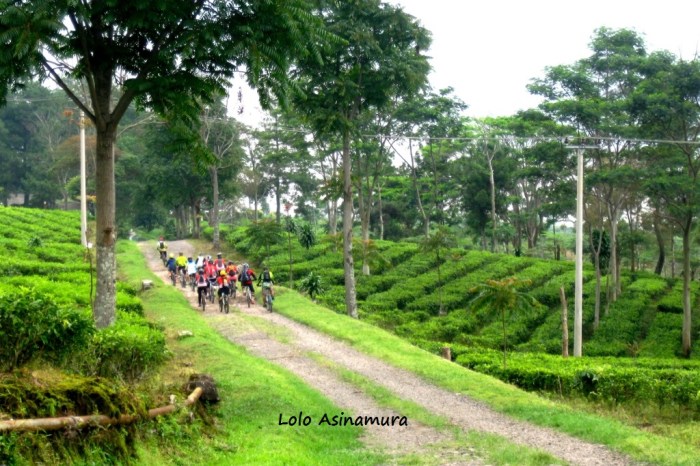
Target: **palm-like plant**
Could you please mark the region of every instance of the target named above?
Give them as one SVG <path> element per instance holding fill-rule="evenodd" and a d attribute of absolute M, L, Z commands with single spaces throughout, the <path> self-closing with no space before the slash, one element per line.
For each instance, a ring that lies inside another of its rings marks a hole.
<path fill-rule="evenodd" d="M 509 310 L 513 312 L 527 310 L 541 305 L 538 301 L 526 293 L 519 290 L 519 287 L 526 286 L 531 284 L 531 280 L 522 280 L 515 277 L 511 277 L 503 280 L 489 280 L 484 284 L 479 285 L 469 291 L 478 293 L 476 297 L 471 301 L 470 306 L 473 309 L 488 307 L 501 313 L 502 326 L 503 332 L 503 356 L 504 370 L 506 367 L 507 338 L 506 323 L 506 314 Z"/>
<path fill-rule="evenodd" d="M 420 245 L 420 251 L 427 253 L 434 253 L 436 257 L 437 269 L 437 284 L 439 303 L 439 315 L 443 315 L 445 314 L 442 296 L 441 262 L 445 251 L 446 251 L 455 244 L 454 237 L 447 227 L 441 225 L 436 232 L 429 236 L 423 239 Z"/>
<path fill-rule="evenodd" d="M 321 277 L 317 273 L 311 272 L 300 282 L 300 289 L 308 294 L 312 300 L 318 295 L 322 293 L 324 289 Z"/>
<path fill-rule="evenodd" d="M 353 249 L 355 260 L 361 259 L 363 265 L 362 270 L 363 275 L 367 276 L 370 275 L 370 267 L 373 268 L 383 265 L 385 266 L 390 265 L 390 261 L 383 256 L 374 241 L 370 239 L 366 240 L 362 240 L 354 238 L 353 241 Z M 357 257 L 359 253 L 361 257 Z"/>
<path fill-rule="evenodd" d="M 310 224 L 306 223 L 302 223 L 298 229 L 298 239 L 301 246 L 307 250 L 316 244 L 317 239 L 315 232 L 313 228 Z"/>

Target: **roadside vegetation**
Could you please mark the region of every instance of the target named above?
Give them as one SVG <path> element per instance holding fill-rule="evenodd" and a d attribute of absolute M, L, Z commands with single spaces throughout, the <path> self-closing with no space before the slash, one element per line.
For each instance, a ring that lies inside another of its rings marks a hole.
<path fill-rule="evenodd" d="M 498 378 L 519 387 L 591 412 L 614 417 L 625 423 L 687 442 L 700 449 L 700 436 L 693 432 L 700 421 L 700 360 L 680 358 L 681 281 L 642 272 L 622 274 L 623 292 L 594 330 L 591 300 L 584 301 L 584 358 L 561 358 L 561 312 L 558 289 L 563 286 L 570 295 L 573 291 L 573 264 L 569 262 L 512 256 L 462 248 L 451 248 L 442 262 L 442 302 L 448 314 L 440 317 L 434 255 L 421 253 L 419 243 L 378 241 L 374 245 L 384 259 L 367 276 L 357 267 L 360 320 L 389 331 L 409 342 L 434 354 L 441 354 L 443 348 L 450 347 L 453 361 L 463 366 Z M 327 290 L 313 298 L 321 305 L 344 315 L 342 255 L 333 251 L 333 243 L 320 240 L 308 249 L 297 243 L 292 247 L 294 287 L 303 288 L 304 277 L 311 273 L 316 275 Z M 489 279 L 503 279 L 512 276 L 531 282 L 520 289 L 543 305 L 526 311 L 506 314 L 508 366 L 503 368 L 503 331 L 500 311 L 485 306 L 474 310 L 470 305 L 478 290 L 474 288 Z M 279 283 L 288 284 L 289 244 L 281 242 L 267 251 L 258 248 L 244 227 L 223 230 L 223 236 L 239 255 L 256 258 L 273 268 Z M 592 270 L 586 267 L 584 293 L 591 293 L 594 283 Z M 569 306 L 569 326 L 573 323 L 573 309 Z M 671 318 L 674 324 L 663 324 Z"/>

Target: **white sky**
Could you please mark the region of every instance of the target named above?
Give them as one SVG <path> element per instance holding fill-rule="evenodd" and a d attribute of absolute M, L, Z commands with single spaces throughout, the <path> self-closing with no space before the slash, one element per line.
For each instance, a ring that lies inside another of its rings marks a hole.
<path fill-rule="evenodd" d="M 455 88 L 455 94 L 469 106 L 467 114 L 475 117 L 512 115 L 519 110 L 536 107 L 540 99 L 529 94 L 525 86 L 534 78 L 544 77 L 544 67 L 571 64 L 592 54 L 588 46 L 595 30 L 600 27 L 633 29 L 645 38 L 647 52 L 667 50 L 685 59 L 691 59 L 700 45 L 700 2 L 696 0 L 673 0 L 655 1 L 633 0 L 475 0 L 384 0 L 388 3 L 404 6 L 404 11 L 419 19 L 421 24 L 432 33 L 433 43 L 427 55 L 432 57 L 431 84 L 435 90 L 449 86 Z"/>
<path fill-rule="evenodd" d="M 467 115 L 475 117 L 513 115 L 519 110 L 537 107 L 540 98 L 530 95 L 526 88 L 531 79 L 544 77 L 544 67 L 571 64 L 590 55 L 589 44 L 595 29 L 605 26 L 614 29 L 627 28 L 637 31 L 645 40 L 647 51 L 667 50 L 685 59 L 691 59 L 700 47 L 700 0 L 666 0 L 662 1 L 632 0 L 383 0 L 388 3 L 403 6 L 405 11 L 417 18 L 424 27 L 431 31 L 433 42 L 426 54 L 431 57 L 432 72 L 429 80 L 435 91 L 451 85 L 455 90 L 455 94 L 468 105 Z M 230 104 L 231 113 L 244 123 L 258 125 L 261 115 L 255 93 L 244 86 L 244 112 L 236 116 L 234 98 Z M 234 84 L 234 94 L 239 86 Z"/>

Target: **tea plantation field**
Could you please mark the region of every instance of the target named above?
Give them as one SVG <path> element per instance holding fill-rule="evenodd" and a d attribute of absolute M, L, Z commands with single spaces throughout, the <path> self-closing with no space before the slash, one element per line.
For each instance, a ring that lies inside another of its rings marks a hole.
<path fill-rule="evenodd" d="M 362 275 L 360 251 L 355 259 L 358 304 L 361 319 L 387 329 L 419 346 L 436 353 L 448 345 L 456 362 L 479 371 L 488 373 L 526 389 L 592 395 L 615 402 L 634 401 L 674 405 L 700 413 L 700 335 L 700 316 L 695 317 L 693 332 L 693 360 L 679 359 L 682 315 L 681 282 L 647 273 L 622 273 L 622 294 L 605 315 L 603 302 L 600 327 L 593 331 L 595 276 L 593 268 L 587 263 L 584 272 L 584 358 L 563 360 L 561 355 L 561 314 L 559 290 L 563 285 L 569 298 L 569 332 L 573 341 L 573 308 L 574 262 L 546 260 L 491 253 L 477 250 L 453 249 L 441 255 L 442 303 L 447 315 L 441 316 L 437 272 L 438 261 L 435 254 L 423 253 L 416 243 L 376 241 L 371 275 Z M 334 243 L 322 241 L 306 250 L 295 239 L 291 241 L 292 275 L 295 289 L 310 272 L 321 275 L 326 290 L 318 298 L 319 302 L 340 313 L 345 313 L 342 251 L 334 251 Z M 475 296 L 473 288 L 489 279 L 502 279 L 513 276 L 531 282 L 525 291 L 544 305 L 540 308 L 507 316 L 509 364 L 503 368 L 503 332 L 499 314 L 488 308 L 472 310 L 468 304 Z M 224 232 L 226 240 L 244 257 L 256 257 L 270 266 L 279 285 L 288 286 L 290 275 L 290 244 L 286 241 L 272 247 L 269 259 L 265 259 L 265 249 L 251 239 L 244 228 Z M 700 294 L 698 283 L 693 282 L 693 300 L 697 304 Z"/>

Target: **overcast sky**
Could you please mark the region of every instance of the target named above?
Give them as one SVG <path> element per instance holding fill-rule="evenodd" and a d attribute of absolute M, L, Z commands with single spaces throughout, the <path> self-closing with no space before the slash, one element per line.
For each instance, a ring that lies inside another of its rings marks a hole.
<path fill-rule="evenodd" d="M 692 58 L 700 47 L 700 0 L 666 0 L 653 2 L 637 0 L 383 0 L 389 3 L 403 6 L 406 12 L 416 17 L 425 28 L 431 31 L 433 42 L 428 53 L 433 70 L 430 80 L 435 90 L 450 86 L 455 89 L 455 94 L 468 105 L 467 115 L 475 117 L 513 115 L 519 110 L 536 107 L 541 99 L 529 94 L 526 88 L 531 79 L 543 77 L 545 67 L 571 64 L 590 55 L 589 44 L 595 29 L 602 27 L 634 29 L 644 37 L 648 52 L 664 49 L 687 59 Z M 236 116 L 241 121 L 254 126 L 260 121 L 261 113 L 255 94 L 243 84 L 245 97 L 242 113 Z M 236 115 L 235 94 L 238 84 L 234 83 L 230 109 Z"/>
<path fill-rule="evenodd" d="M 403 5 L 405 11 L 419 19 L 422 25 L 432 33 L 433 43 L 427 54 L 432 57 L 431 84 L 436 90 L 448 86 L 454 87 L 456 95 L 469 106 L 467 114 L 474 117 L 511 115 L 522 109 L 536 107 L 540 99 L 530 95 L 525 87 L 532 78 L 543 77 L 545 67 L 572 63 L 590 55 L 589 44 L 595 29 L 601 27 L 634 29 L 644 37 L 648 52 L 664 49 L 684 58 L 691 59 L 700 45 L 700 1 L 694 0 L 635 1 L 627 0 L 476 0 L 384 0 L 389 3 Z"/>

